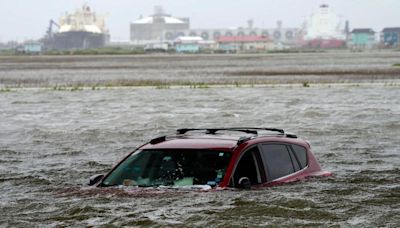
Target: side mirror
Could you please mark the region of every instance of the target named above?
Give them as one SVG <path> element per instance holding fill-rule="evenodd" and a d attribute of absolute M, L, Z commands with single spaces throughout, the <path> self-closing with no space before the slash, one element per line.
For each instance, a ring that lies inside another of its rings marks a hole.
<path fill-rule="evenodd" d="M 104 176 L 103 174 L 97 174 L 92 176 L 91 176 L 89 180 L 89 184 L 87 185 L 92 186 L 94 185 L 101 180 Z"/>
<path fill-rule="evenodd" d="M 238 182 L 238 187 L 244 189 L 248 190 L 251 189 L 251 183 L 249 178 L 247 177 L 241 177 Z"/>

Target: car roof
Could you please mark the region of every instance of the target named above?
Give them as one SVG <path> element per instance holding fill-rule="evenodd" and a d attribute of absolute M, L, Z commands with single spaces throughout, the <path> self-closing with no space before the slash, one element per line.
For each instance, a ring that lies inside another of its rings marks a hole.
<path fill-rule="evenodd" d="M 189 134 L 185 132 L 184 134 L 180 134 L 171 136 L 164 136 L 153 139 L 148 143 L 141 147 L 140 149 L 207 149 L 216 150 L 231 151 L 239 145 L 243 143 L 250 144 L 266 142 L 275 142 L 294 143 L 303 145 L 307 145 L 305 141 L 296 137 L 298 136 L 281 134 L 258 135 L 240 132 L 231 132 L 225 133 L 219 132 L 211 134 L 197 133 L 193 134 L 191 133 Z"/>
<path fill-rule="evenodd" d="M 149 143 L 143 146 L 141 149 L 203 149 L 222 150 L 226 151 L 231 150 L 237 146 L 237 142 L 240 137 L 223 135 L 186 135 L 188 136 L 172 137 L 166 137 L 165 140 L 161 140 L 155 143 Z"/>

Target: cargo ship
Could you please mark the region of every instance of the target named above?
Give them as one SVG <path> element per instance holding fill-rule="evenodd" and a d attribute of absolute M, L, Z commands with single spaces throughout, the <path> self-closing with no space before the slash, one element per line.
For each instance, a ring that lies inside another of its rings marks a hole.
<path fill-rule="evenodd" d="M 345 46 L 348 34 L 349 33 L 348 22 L 344 23 L 340 17 L 334 13 L 328 5 L 324 4 L 319 7 L 317 12 L 312 14 L 305 22 L 302 30 L 303 32 L 303 46 L 313 48 L 341 48 Z"/>
<path fill-rule="evenodd" d="M 109 32 L 106 26 L 104 17 L 97 15 L 94 11 L 93 13 L 88 5 L 83 5 L 83 7 L 71 14 L 66 13 L 65 15 L 60 18 L 58 23 L 52 20 L 51 20 L 44 43 L 47 49 L 67 50 L 78 49 L 87 49 L 104 47 L 109 42 L 110 38 Z M 54 27 L 57 27 L 57 31 L 54 32 Z"/>

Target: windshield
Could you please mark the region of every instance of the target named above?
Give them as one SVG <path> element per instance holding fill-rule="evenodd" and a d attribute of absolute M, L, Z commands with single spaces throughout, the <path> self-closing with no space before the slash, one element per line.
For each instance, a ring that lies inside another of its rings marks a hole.
<path fill-rule="evenodd" d="M 151 186 L 177 186 L 200 185 L 205 185 L 216 186 L 223 179 L 227 167 L 230 161 L 231 156 L 231 152 L 224 152 L 208 150 L 196 150 L 190 149 L 188 150 L 181 149 L 177 150 L 142 150 L 134 153 L 120 164 L 103 182 L 103 186 L 113 186 L 117 185 L 150 187 Z"/>

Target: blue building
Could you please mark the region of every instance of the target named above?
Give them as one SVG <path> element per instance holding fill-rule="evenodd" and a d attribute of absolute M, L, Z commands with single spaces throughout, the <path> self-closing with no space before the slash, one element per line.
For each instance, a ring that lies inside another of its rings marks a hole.
<path fill-rule="evenodd" d="M 181 53 L 196 53 L 200 51 L 200 43 L 204 40 L 200 37 L 178 37 L 175 41 L 175 48 L 176 52 Z"/>
<path fill-rule="evenodd" d="M 373 48 L 376 44 L 375 33 L 372 29 L 368 28 L 363 28 L 361 29 L 354 29 L 351 33 L 351 38 L 349 42 L 349 47 L 353 49 L 369 49 Z"/>
<path fill-rule="evenodd" d="M 40 54 L 42 52 L 42 48 L 43 48 L 42 44 L 38 42 L 25 42 L 25 43 L 17 47 L 16 51 L 19 53 L 30 54 Z"/>
<path fill-rule="evenodd" d="M 384 46 L 387 47 L 397 47 L 399 46 L 400 32 L 400 27 L 394 27 L 390 28 L 385 28 L 382 30 L 382 34 L 381 41 L 382 41 Z"/>

